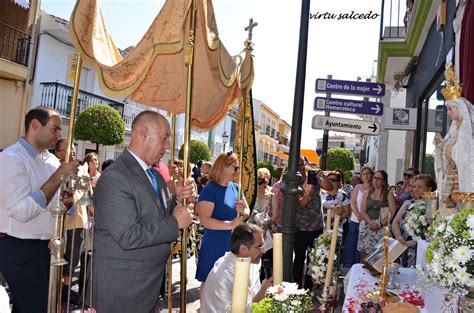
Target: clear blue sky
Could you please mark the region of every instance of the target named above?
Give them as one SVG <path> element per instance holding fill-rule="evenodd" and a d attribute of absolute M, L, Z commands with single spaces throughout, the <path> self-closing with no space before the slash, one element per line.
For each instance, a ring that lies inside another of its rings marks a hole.
<path fill-rule="evenodd" d="M 274 109 L 284 119 L 291 124 L 294 95 L 301 2 L 293 0 L 213 0 L 220 37 L 230 54 L 238 54 L 243 48 L 243 43 L 247 36 L 243 29 L 251 16 L 259 24 L 254 30 L 253 40 L 255 44 L 255 77 L 253 95 Z M 313 149 L 316 144 L 315 140 L 322 136 L 322 132 L 311 129 L 311 120 L 314 115 L 313 106 L 315 80 L 332 74 L 334 79 L 356 80 L 358 76 L 363 78 L 370 77 L 373 71 L 373 61 L 377 59 L 380 18 L 365 20 L 340 20 L 334 19 L 310 20 L 305 96 L 305 106 L 303 122 L 302 148 Z M 122 48 L 136 44 L 158 13 L 164 1 L 160 0 L 101 0 L 100 4 L 103 10 L 108 28 L 117 45 Z M 347 13 L 380 13 L 381 1 L 369 0 L 343 0 L 319 1 L 312 0 L 310 13 L 329 13 L 337 15 Z M 49 13 L 69 20 L 75 1 L 71 0 L 42 0 L 42 9 Z"/>

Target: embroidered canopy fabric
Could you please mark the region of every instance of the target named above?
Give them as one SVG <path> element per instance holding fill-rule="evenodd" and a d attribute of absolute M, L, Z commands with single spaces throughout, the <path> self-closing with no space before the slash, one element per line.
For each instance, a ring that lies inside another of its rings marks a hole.
<path fill-rule="evenodd" d="M 111 37 L 108 33 L 103 15 L 97 0 L 79 0 L 76 4 L 70 20 L 71 36 L 78 51 L 82 52 L 85 59 L 94 65 L 98 72 L 101 89 L 108 97 L 128 97 L 132 100 L 177 114 L 184 113 L 186 97 L 186 78 L 187 68 L 185 64 L 186 47 L 188 41 L 192 8 L 192 0 L 167 0 L 163 7 L 139 43 L 122 59 Z M 219 39 L 217 27 L 211 0 L 195 0 L 197 5 L 192 103 L 192 123 L 195 128 L 204 129 L 212 128 L 220 122 L 231 105 L 243 97 L 244 93 L 250 89 L 253 79 L 253 64 L 250 52 L 247 48 L 239 55 L 231 56 Z"/>

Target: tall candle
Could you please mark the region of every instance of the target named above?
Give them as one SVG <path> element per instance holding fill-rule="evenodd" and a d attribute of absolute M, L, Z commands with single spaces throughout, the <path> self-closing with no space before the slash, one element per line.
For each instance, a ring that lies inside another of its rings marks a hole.
<path fill-rule="evenodd" d="M 340 215 L 336 213 L 334 221 L 334 225 L 332 235 L 330 247 L 330 252 L 327 265 L 326 277 L 325 278 L 324 288 L 329 288 L 331 284 L 334 256 L 336 247 L 338 232 L 339 223 L 340 219 Z"/>
<path fill-rule="evenodd" d="M 283 266 L 282 239 L 282 233 L 274 233 L 273 236 L 273 283 L 274 285 L 278 285 L 282 283 L 283 279 Z"/>
<path fill-rule="evenodd" d="M 245 258 L 237 258 L 235 263 L 234 278 L 233 285 L 232 296 L 231 313 L 244 313 L 246 312 L 248 293 L 249 282 L 250 262 L 250 258 L 249 257 Z"/>
<path fill-rule="evenodd" d="M 327 213 L 326 228 L 329 231 L 331 228 L 331 209 L 329 208 L 327 208 Z"/>

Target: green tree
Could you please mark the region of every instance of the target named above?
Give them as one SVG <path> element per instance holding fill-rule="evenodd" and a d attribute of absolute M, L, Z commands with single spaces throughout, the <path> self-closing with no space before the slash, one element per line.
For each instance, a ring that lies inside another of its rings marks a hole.
<path fill-rule="evenodd" d="M 273 165 L 270 163 L 266 161 L 259 161 L 257 164 L 257 169 L 262 168 L 267 168 L 269 170 L 272 177 L 276 177 L 274 175 L 275 170 Z"/>
<path fill-rule="evenodd" d="M 341 148 L 330 148 L 328 151 L 328 170 L 335 170 L 339 169 L 344 172 L 354 170 L 355 162 L 353 154 L 349 149 L 345 148 Z"/>
<path fill-rule="evenodd" d="M 351 171 L 344 171 L 344 182 L 345 184 L 349 184 L 351 181 L 353 175 Z"/>
<path fill-rule="evenodd" d="M 79 115 L 75 126 L 74 137 L 78 140 L 89 141 L 96 144 L 96 151 L 99 152 L 99 144 L 106 145 L 116 145 L 123 144 L 125 140 L 125 124 L 120 114 L 117 110 L 106 104 L 94 104 L 82 111 Z"/>
<path fill-rule="evenodd" d="M 278 180 L 280 179 L 282 174 L 284 170 L 284 168 L 283 167 L 279 167 L 275 169 L 274 172 L 274 173 L 273 177 L 277 179 Z"/>
<path fill-rule="evenodd" d="M 424 171 L 422 171 L 426 174 L 428 174 L 432 177 L 435 178 L 434 159 L 434 158 L 433 154 L 426 154 L 425 159 L 424 167 Z"/>
<path fill-rule="evenodd" d="M 204 143 L 198 140 L 191 140 L 190 143 L 190 162 L 194 164 L 195 164 L 200 160 L 209 161 L 211 158 L 211 152 L 209 147 Z M 180 149 L 178 154 L 180 159 L 184 160 L 184 144 L 183 144 Z"/>

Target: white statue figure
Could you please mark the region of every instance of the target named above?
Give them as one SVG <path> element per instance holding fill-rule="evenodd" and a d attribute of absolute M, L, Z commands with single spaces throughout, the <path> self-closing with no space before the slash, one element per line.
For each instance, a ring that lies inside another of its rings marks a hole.
<path fill-rule="evenodd" d="M 442 90 L 443 95 L 446 100 L 448 115 L 452 121 L 450 128 L 445 138 L 441 139 L 440 135 L 436 133 L 435 140 L 435 166 L 436 178 L 440 195 L 440 208 L 445 207 L 449 198 L 450 193 L 455 191 L 466 192 L 474 192 L 474 171 L 472 167 L 474 163 L 473 126 L 473 108 L 471 103 L 466 99 L 461 97 L 462 89 L 455 76 L 452 67 L 446 68 L 446 77 L 447 87 Z"/>

